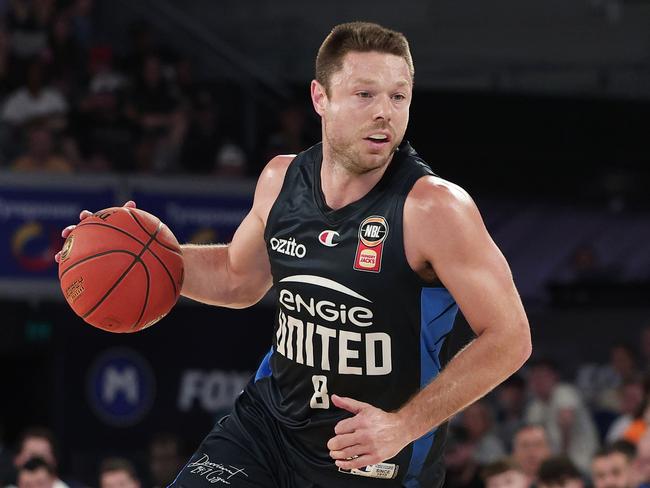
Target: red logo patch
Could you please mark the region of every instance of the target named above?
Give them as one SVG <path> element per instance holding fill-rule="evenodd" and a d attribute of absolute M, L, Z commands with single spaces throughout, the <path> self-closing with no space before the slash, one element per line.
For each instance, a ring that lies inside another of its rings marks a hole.
<path fill-rule="evenodd" d="M 372 216 L 365 219 L 361 224 L 359 228 L 358 244 L 354 264 L 354 269 L 360 271 L 365 271 L 378 273 L 381 269 L 381 265 L 384 242 L 388 234 L 389 227 L 385 218 L 380 216 Z"/>

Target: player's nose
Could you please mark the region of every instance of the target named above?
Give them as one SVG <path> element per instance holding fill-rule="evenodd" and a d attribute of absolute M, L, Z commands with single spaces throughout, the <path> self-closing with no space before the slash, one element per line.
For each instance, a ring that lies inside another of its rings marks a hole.
<path fill-rule="evenodd" d="M 377 96 L 376 99 L 374 118 L 376 120 L 382 119 L 387 121 L 391 121 L 392 111 L 392 106 L 390 98 L 388 95 Z"/>

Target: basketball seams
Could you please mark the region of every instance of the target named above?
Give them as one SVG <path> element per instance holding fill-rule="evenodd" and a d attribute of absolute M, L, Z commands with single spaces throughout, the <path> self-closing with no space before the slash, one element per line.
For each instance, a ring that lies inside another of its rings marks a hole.
<path fill-rule="evenodd" d="M 158 225 L 156 230 L 154 233 L 150 233 L 140 221 L 137 216 L 137 213 L 128 208 L 125 209 L 129 215 L 136 223 L 148 236 L 153 237 L 154 241 L 164 248 L 180 256 L 183 254 L 158 240 L 157 237 L 164 224 L 158 218 Z M 148 248 L 148 250 L 156 259 L 166 272 L 172 284 L 175 296 L 177 292 L 177 287 L 172 275 L 167 266 L 152 249 Z"/>
<path fill-rule="evenodd" d="M 132 211 L 128 208 L 124 208 L 129 215 L 144 232 L 150 237 L 154 236 L 156 232 L 152 233 L 145 228 L 143 224 L 139 221 Z M 159 222 L 160 224 L 160 219 Z"/>
<path fill-rule="evenodd" d="M 140 314 L 138 318 L 131 328 L 132 331 L 135 327 L 139 324 L 143 317 L 148 304 L 150 285 L 150 275 L 147 267 L 143 261 L 140 258 L 139 261 L 142 265 L 145 272 L 146 278 L 146 290 L 144 303 Z"/>
<path fill-rule="evenodd" d="M 119 249 L 121 250 L 112 250 L 100 252 L 84 258 L 74 263 L 68 267 L 63 271 L 59 277 L 61 280 L 67 272 L 79 265 L 88 261 L 108 254 L 115 253 L 123 253 L 131 255 L 133 257 L 137 257 L 137 254 L 131 251 L 125 250 Z"/>
<path fill-rule="evenodd" d="M 179 256 L 182 256 L 182 252 L 180 252 L 171 247 L 164 243 L 160 241 L 156 238 L 155 241 L 157 243 L 162 247 Z"/>
<path fill-rule="evenodd" d="M 139 220 L 134 212 L 127 208 L 127 211 L 129 214 L 139 226 L 147 235 L 151 236 L 154 234 L 150 234 L 144 226 Z M 155 241 L 156 242 L 164 248 L 169 250 L 170 251 L 182 256 L 182 253 L 179 252 L 173 248 L 160 241 L 159 241 L 156 236 Z M 159 223 L 163 223 L 161 222 L 159 221 Z"/>
<path fill-rule="evenodd" d="M 159 226 L 154 235 L 152 235 L 148 242 L 144 244 L 142 249 L 138 255 L 134 257 L 133 261 L 116 281 L 96 304 L 81 317 L 85 319 L 99 307 L 126 276 L 138 262 L 142 263 L 146 267 L 143 262 L 141 257 L 154 240 L 155 236 L 159 231 L 161 227 Z M 131 235 L 117 228 L 115 229 L 132 237 Z M 88 223 L 89 226 L 94 223 Z M 111 225 L 107 227 L 114 228 Z"/>
<path fill-rule="evenodd" d="M 177 291 L 176 283 L 175 282 L 173 277 L 170 271 L 166 265 L 157 254 L 150 249 L 148 249 L 148 250 L 159 263 L 163 268 L 168 276 L 172 284 L 172 286 L 174 290 L 174 295 L 176 295 Z M 157 243 L 160 244 L 157 240 L 153 240 Z"/>
<path fill-rule="evenodd" d="M 153 234 L 149 234 L 134 216 L 129 212 L 129 214 L 147 234 L 150 238 L 149 243 L 145 245 L 145 243 L 141 241 L 136 237 L 124 230 L 109 224 L 97 222 L 83 222 L 76 226 L 77 228 L 91 225 L 113 229 L 131 238 L 143 246 L 150 252 L 163 268 L 171 281 L 175 296 L 178 291 L 176 284 L 170 271 L 166 265 L 162 260 L 149 246 L 153 240 L 164 248 L 170 250 L 181 257 L 183 253 L 179 253 L 165 245 L 156 239 L 156 237 L 163 225 L 160 221 L 156 230 Z"/>
<path fill-rule="evenodd" d="M 151 249 L 148 246 L 147 249 L 159 263 L 163 268 L 171 281 L 175 297 L 177 293 L 177 289 L 176 284 L 172 275 L 167 266 L 157 254 Z M 161 244 L 156 238 L 156 236 L 160 231 L 162 229 L 163 223 L 159 221 L 158 227 L 155 233 L 151 235 L 153 240 L 148 243 L 155 242 Z"/>
<path fill-rule="evenodd" d="M 145 243 L 133 235 L 126 231 L 115 226 L 101 222 L 82 222 L 75 227 L 78 228 L 88 226 L 97 226 L 109 228 L 117 231 L 129 237 L 137 242 L 144 247 Z M 149 233 L 148 235 L 151 237 Z"/>
<path fill-rule="evenodd" d="M 126 276 L 131 270 L 137 262 L 141 262 L 141 259 L 136 255 L 131 263 L 122 274 L 97 303 L 81 317 L 85 319 L 99 307 Z"/>

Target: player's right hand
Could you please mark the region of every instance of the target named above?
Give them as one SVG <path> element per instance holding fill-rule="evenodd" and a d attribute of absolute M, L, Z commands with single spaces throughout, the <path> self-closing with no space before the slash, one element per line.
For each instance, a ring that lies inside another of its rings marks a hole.
<path fill-rule="evenodd" d="M 61 235 L 65 240 L 69 235 L 76 227 L 76 225 L 71 225 L 66 227 L 62 231 Z M 87 210 L 82 210 L 79 216 L 80 223 L 86 218 L 94 214 Z M 125 207 L 132 208 L 136 208 L 136 204 L 133 200 L 129 200 L 122 206 Z M 59 264 L 61 251 L 60 251 L 55 254 L 54 259 Z"/>

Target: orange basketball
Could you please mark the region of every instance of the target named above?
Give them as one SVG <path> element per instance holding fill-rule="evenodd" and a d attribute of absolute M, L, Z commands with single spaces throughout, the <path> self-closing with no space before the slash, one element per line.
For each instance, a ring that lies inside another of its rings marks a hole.
<path fill-rule="evenodd" d="M 89 324 L 110 332 L 135 332 L 152 325 L 166 315 L 175 304 L 179 296 L 183 280 L 183 261 L 180 247 L 174 235 L 158 218 L 140 209 L 116 207 L 100 211 L 82 221 L 72 232 L 64 243 L 59 262 L 59 277 L 62 291 L 71 308 Z"/>

